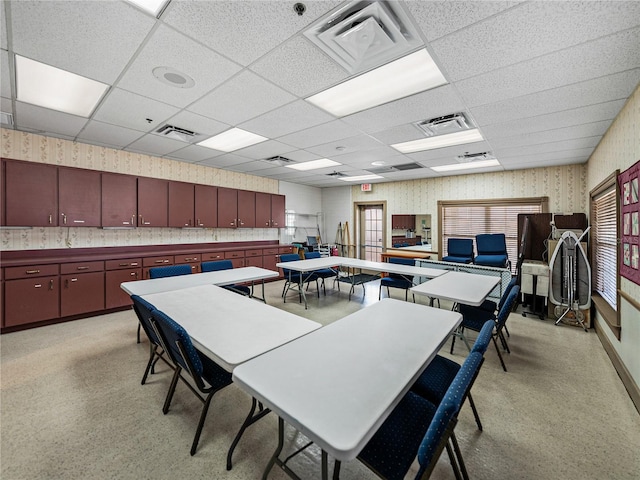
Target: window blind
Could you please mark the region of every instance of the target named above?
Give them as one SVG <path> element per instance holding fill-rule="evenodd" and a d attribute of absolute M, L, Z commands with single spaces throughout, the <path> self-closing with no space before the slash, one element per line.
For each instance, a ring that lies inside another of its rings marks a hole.
<path fill-rule="evenodd" d="M 616 293 L 617 283 L 617 198 L 615 184 L 602 193 L 592 199 L 593 222 L 592 227 L 592 289 L 608 302 L 614 310 L 617 310 L 617 297 Z"/>

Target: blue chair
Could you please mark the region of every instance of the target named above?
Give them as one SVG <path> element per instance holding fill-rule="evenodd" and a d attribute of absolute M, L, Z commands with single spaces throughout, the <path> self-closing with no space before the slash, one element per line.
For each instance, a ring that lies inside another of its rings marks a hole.
<path fill-rule="evenodd" d="M 389 287 L 404 289 L 405 291 L 405 302 L 408 298 L 408 291 L 413 285 L 413 276 L 409 276 L 391 273 L 388 276 L 381 278 L 379 290 L 379 301 L 380 299 L 383 286 L 387 288 L 387 294 L 389 297 Z M 389 263 L 406 265 L 415 266 L 415 260 L 408 258 L 401 258 L 389 257 Z M 415 296 L 413 296 L 414 300 L 415 303 Z"/>
<path fill-rule="evenodd" d="M 168 412 L 179 379 L 183 381 L 202 403 L 203 407 L 196 432 L 190 452 L 191 456 L 195 454 L 206 416 L 214 394 L 232 383 L 231 373 L 225 370 L 195 348 L 192 343 L 190 337 L 183 327 L 159 310 L 153 310 L 152 315 L 152 323 L 165 350 L 174 364 L 175 372 L 163 408 L 164 415 Z M 195 386 L 181 375 L 183 371 L 190 376 Z"/>
<path fill-rule="evenodd" d="M 322 286 L 324 294 L 326 296 L 325 279 L 328 278 L 334 278 L 334 286 L 336 281 L 338 281 L 338 291 L 340 286 L 338 279 L 338 269 L 327 268 L 323 269 L 315 270 L 311 275 L 313 278 L 309 281 L 316 280 L 316 286 L 319 298 L 319 290 L 317 287 L 317 281 L 319 278 L 322 282 Z M 305 252 L 305 259 L 321 258 L 321 254 L 316 251 L 311 252 Z"/>
<path fill-rule="evenodd" d="M 505 337 L 502 332 L 505 327 L 508 318 L 516 302 L 520 292 L 520 285 L 514 285 L 510 290 L 505 299 L 495 319 L 495 329 L 492 335 L 492 339 L 499 357 L 503 370 L 507 371 L 505 364 L 496 339 L 499 339 L 504 349 L 510 354 L 510 351 Z M 464 329 L 470 329 L 476 331 L 481 331 L 485 323 L 489 319 L 493 320 L 490 313 L 484 312 L 480 309 L 471 307 L 464 305 L 460 305 L 460 312 L 463 316 L 459 334 L 464 335 Z M 455 341 L 455 335 L 452 341 L 451 352 L 453 352 Z"/>
<path fill-rule="evenodd" d="M 233 264 L 231 260 L 221 260 L 217 261 L 201 262 L 201 270 L 204 274 L 204 272 L 208 272 L 224 270 L 233 269 Z M 252 296 L 251 290 L 248 286 L 236 284 L 226 285 L 221 287 L 240 294 L 247 296 Z"/>
<path fill-rule="evenodd" d="M 449 238 L 447 244 L 447 255 L 441 259 L 444 261 L 458 263 L 473 263 L 474 254 L 473 239 Z"/>
<path fill-rule="evenodd" d="M 286 294 L 292 285 L 296 285 L 302 288 L 304 281 L 310 278 L 309 274 L 305 275 L 301 272 L 291 270 L 283 267 L 283 273 L 285 281 L 281 296 L 286 304 Z M 299 254 L 282 254 L 280 257 L 280 262 L 288 262 L 301 260 Z M 302 302 L 302 293 L 299 289 L 299 301 Z"/>
<path fill-rule="evenodd" d="M 182 264 L 178 265 L 174 265 L 158 267 L 154 267 L 149 269 L 149 275 L 151 279 L 163 278 L 168 277 L 184 275 L 191 274 L 192 270 L 191 266 L 187 264 Z"/>
<path fill-rule="evenodd" d="M 480 234 L 476 236 L 476 247 L 478 253 L 474 260 L 474 264 L 478 265 L 504 268 L 508 268 L 510 265 L 506 244 L 506 239 L 504 234 Z"/>
<path fill-rule="evenodd" d="M 476 352 L 468 356 L 463 365 L 459 370 L 440 403 L 436 405 L 411 391 L 406 394 L 360 453 L 357 458 L 384 480 L 403 480 L 417 456 L 420 467 L 415 479 L 427 479 L 431 474 L 443 450 L 446 449 L 456 478 L 461 478 L 460 470 L 467 479 L 466 469 L 454 432 L 458 413 L 471 383 L 476 376 L 482 361 L 482 355 Z"/>
<path fill-rule="evenodd" d="M 410 390 L 437 405 L 442 401 L 449 387 L 455 378 L 461 367 L 458 363 L 440 355 L 436 356 L 420 376 Z M 493 329 L 495 325 L 493 321 L 488 320 L 483 327 L 474 344 L 471 352 L 477 352 L 484 355 L 488 345 L 491 340 Z M 473 381 L 465 397 L 469 399 L 469 403 L 472 409 L 479 431 L 483 429 L 476 407 L 470 392 Z"/>
<path fill-rule="evenodd" d="M 463 307 L 469 314 L 475 307 L 481 310 L 478 314 L 483 316 L 483 311 L 488 313 L 487 318 L 492 318 L 495 320 L 498 312 L 502 307 L 511 289 L 517 284 L 518 277 L 514 275 L 505 289 L 498 303 L 488 299 L 483 302 L 479 307 L 476 307 L 466 305 Z M 510 335 L 508 329 L 505 324 L 504 330 L 508 338 Z"/>
<path fill-rule="evenodd" d="M 140 325 L 149 339 L 150 347 L 150 354 L 144 374 L 142 378 L 141 384 L 144 385 L 149 373 L 154 373 L 154 367 L 158 360 L 162 359 L 170 368 L 174 368 L 172 364 L 164 356 L 164 351 L 161 342 L 152 326 L 152 313 L 155 309 L 155 307 L 137 295 L 131 295 L 134 310 L 139 320 Z"/>

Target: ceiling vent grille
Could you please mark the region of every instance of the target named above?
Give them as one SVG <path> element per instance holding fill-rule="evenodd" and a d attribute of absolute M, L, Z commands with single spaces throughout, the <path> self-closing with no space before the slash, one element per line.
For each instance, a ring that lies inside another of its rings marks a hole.
<path fill-rule="evenodd" d="M 404 171 L 425 168 L 421 165 L 416 163 L 406 163 L 408 164 L 403 164 L 391 166 L 385 166 L 376 168 L 368 169 L 366 170 L 372 173 L 378 174 L 391 173 L 400 171 Z"/>
<path fill-rule="evenodd" d="M 474 128 L 473 124 L 469 121 L 463 113 L 457 113 L 439 117 L 428 120 L 419 122 L 414 124 L 429 137 L 448 134 L 466 130 Z"/>
<path fill-rule="evenodd" d="M 4 125 L 13 126 L 14 123 L 12 114 L 4 112 L 0 112 L 0 124 Z"/>
<path fill-rule="evenodd" d="M 396 2 L 363 0 L 351 2 L 323 19 L 304 33 L 311 41 L 350 73 L 362 72 L 381 65 L 411 52 L 423 44 L 419 34 L 400 5 Z"/>
<path fill-rule="evenodd" d="M 479 153 L 467 153 L 455 157 L 456 160 L 461 163 L 467 163 L 477 161 L 490 160 L 494 160 L 497 158 L 490 152 L 481 152 Z"/>
<path fill-rule="evenodd" d="M 171 138 L 185 142 L 190 142 L 199 135 L 195 132 L 179 127 L 165 124 L 153 132 L 155 133 L 168 138 Z"/>
<path fill-rule="evenodd" d="M 347 175 L 341 172 L 334 171 L 334 172 L 327 174 L 329 176 L 335 178 L 345 177 Z"/>
<path fill-rule="evenodd" d="M 284 166 L 290 164 L 297 163 L 292 160 L 285 157 L 279 156 L 275 156 L 268 158 L 264 159 L 264 161 L 277 166 Z"/>

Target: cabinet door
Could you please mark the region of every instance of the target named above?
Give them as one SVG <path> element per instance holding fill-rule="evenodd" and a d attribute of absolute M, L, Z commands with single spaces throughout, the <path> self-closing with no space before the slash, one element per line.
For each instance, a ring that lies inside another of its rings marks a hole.
<path fill-rule="evenodd" d="M 195 185 L 195 216 L 196 226 L 201 227 L 210 228 L 218 226 L 218 196 L 217 187 L 201 185 Z"/>
<path fill-rule="evenodd" d="M 59 317 L 59 277 L 55 276 L 5 281 L 5 316 L 4 320 L 7 327 L 11 326 L 27 324 Z"/>
<path fill-rule="evenodd" d="M 6 226 L 58 226 L 58 170 L 55 166 L 25 162 L 19 162 L 7 161 L 5 166 Z"/>
<path fill-rule="evenodd" d="M 255 195 L 255 204 L 256 226 L 258 228 L 268 228 L 272 226 L 271 224 L 272 216 L 271 194 L 257 192 Z"/>
<path fill-rule="evenodd" d="M 237 226 L 238 210 L 238 190 L 218 187 L 218 226 L 224 228 L 234 228 Z"/>
<path fill-rule="evenodd" d="M 96 227 L 101 225 L 101 183 L 100 172 L 73 168 L 60 167 L 58 171 L 59 219 L 59 226 L 87 226 Z"/>
<path fill-rule="evenodd" d="M 101 203 L 102 217 L 102 227 L 132 227 L 137 226 L 137 180 L 135 176 L 110 173 L 102 173 L 101 177 L 102 185 L 102 199 Z"/>
<path fill-rule="evenodd" d="M 168 202 L 168 226 L 173 227 L 194 227 L 194 185 L 189 183 L 169 181 L 168 189 L 169 193 Z"/>
<path fill-rule="evenodd" d="M 274 228 L 283 228 L 285 225 L 285 196 L 273 194 L 271 197 L 271 226 Z"/>
<path fill-rule="evenodd" d="M 105 272 L 105 308 L 108 309 L 132 305 L 132 302 L 129 295 L 125 291 L 120 288 L 120 284 L 124 282 L 133 281 L 141 279 L 141 268 L 129 268 L 131 269 L 115 270 Z"/>
<path fill-rule="evenodd" d="M 238 227 L 245 228 L 256 228 L 256 192 L 242 190 L 238 190 Z"/>
<path fill-rule="evenodd" d="M 84 313 L 104 310 L 105 306 L 105 277 L 104 272 L 93 272 L 91 273 L 61 275 L 60 313 L 62 317 Z"/>
<path fill-rule="evenodd" d="M 164 227 L 168 226 L 168 181 L 159 179 L 138 177 L 138 226 L 143 226 Z"/>

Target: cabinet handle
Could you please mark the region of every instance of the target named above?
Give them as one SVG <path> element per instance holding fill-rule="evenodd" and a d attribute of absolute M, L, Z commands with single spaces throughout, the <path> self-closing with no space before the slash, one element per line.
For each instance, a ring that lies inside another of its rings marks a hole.
<path fill-rule="evenodd" d="M 131 226 L 134 226 L 135 224 L 135 214 L 132 214 L 131 219 Z"/>
<path fill-rule="evenodd" d="M 42 286 L 42 284 L 35 284 L 34 287 L 37 288 L 41 288 Z"/>
<path fill-rule="evenodd" d="M 129 266 L 129 263 L 120 263 L 119 266 L 124 267 Z"/>
<path fill-rule="evenodd" d="M 40 270 L 36 269 L 37 270 L 28 270 L 24 273 L 29 274 L 35 274 L 40 273 Z"/>
<path fill-rule="evenodd" d="M 265 226 L 269 226 L 270 224 L 270 222 L 266 222 L 265 225 Z"/>
<path fill-rule="evenodd" d="M 81 266 L 77 267 L 77 270 L 87 270 L 90 268 L 87 266 Z"/>
<path fill-rule="evenodd" d="M 52 224 L 52 214 L 49 214 L 49 224 Z"/>
<path fill-rule="evenodd" d="M 63 213 L 61 213 L 61 215 L 63 218 L 63 224 L 66 225 L 67 223 L 67 216 Z"/>
<path fill-rule="evenodd" d="M 53 290 L 54 285 L 54 281 L 52 278 L 49 282 L 49 290 Z"/>
<path fill-rule="evenodd" d="M 163 263 L 169 263 L 169 260 L 165 259 L 163 260 L 156 260 L 155 262 L 156 264 Z"/>
<path fill-rule="evenodd" d="M 145 222 L 144 219 L 143 215 L 139 215 L 139 216 L 141 220 L 141 225 L 150 225 L 150 222 Z"/>
<path fill-rule="evenodd" d="M 80 223 L 82 224 L 86 222 L 83 220 L 74 220 L 73 223 Z"/>
<path fill-rule="evenodd" d="M 130 275 L 131 276 L 138 278 L 137 277 L 137 272 L 131 272 Z"/>

